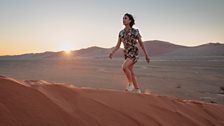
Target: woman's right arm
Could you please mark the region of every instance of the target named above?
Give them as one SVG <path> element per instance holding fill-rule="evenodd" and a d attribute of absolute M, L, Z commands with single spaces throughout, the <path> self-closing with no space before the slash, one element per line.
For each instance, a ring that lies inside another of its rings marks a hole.
<path fill-rule="evenodd" d="M 115 47 L 110 53 L 109 58 L 112 58 L 112 55 L 120 48 L 121 42 L 121 38 L 119 36 L 118 39 L 117 43 Z"/>

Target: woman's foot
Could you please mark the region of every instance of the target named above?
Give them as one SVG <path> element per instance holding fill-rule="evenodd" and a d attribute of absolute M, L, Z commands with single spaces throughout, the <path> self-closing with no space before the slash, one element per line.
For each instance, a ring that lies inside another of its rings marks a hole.
<path fill-rule="evenodd" d="M 140 88 L 135 88 L 134 92 L 137 93 L 141 94 L 142 92 Z"/>
<path fill-rule="evenodd" d="M 135 90 L 135 88 L 133 84 L 129 84 L 125 91 L 127 91 L 131 92 Z"/>

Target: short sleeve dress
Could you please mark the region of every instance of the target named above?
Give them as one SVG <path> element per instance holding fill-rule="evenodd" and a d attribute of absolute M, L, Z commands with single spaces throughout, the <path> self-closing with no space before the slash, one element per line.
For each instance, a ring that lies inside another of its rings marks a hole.
<path fill-rule="evenodd" d="M 124 57 L 125 59 L 127 58 L 131 58 L 135 64 L 139 58 L 139 50 L 137 46 L 137 40 L 140 36 L 141 38 L 141 36 L 138 29 L 132 28 L 127 31 L 124 29 L 122 29 L 119 33 L 119 38 L 121 38 L 124 46 Z"/>

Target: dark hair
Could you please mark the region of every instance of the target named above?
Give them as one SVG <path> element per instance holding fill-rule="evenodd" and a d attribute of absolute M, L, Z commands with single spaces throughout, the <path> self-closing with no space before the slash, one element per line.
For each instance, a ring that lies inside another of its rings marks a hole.
<path fill-rule="evenodd" d="M 134 17 L 130 14 L 129 13 L 125 13 L 124 17 L 125 16 L 128 16 L 129 20 L 131 20 L 130 24 L 131 28 L 135 23 Z"/>

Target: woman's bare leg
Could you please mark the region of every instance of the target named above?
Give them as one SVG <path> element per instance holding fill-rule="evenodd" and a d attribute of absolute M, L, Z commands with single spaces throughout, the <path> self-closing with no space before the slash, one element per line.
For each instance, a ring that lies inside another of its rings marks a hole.
<path fill-rule="evenodd" d="M 133 68 L 135 63 L 133 63 L 129 65 L 129 69 L 131 73 L 131 75 L 133 82 L 135 88 L 140 88 L 135 76 L 135 74 Z"/>
<path fill-rule="evenodd" d="M 122 65 L 122 69 L 124 72 L 128 80 L 129 84 L 132 83 L 133 83 L 131 72 L 128 67 L 130 66 L 131 63 L 132 65 L 132 60 L 129 58 L 127 58 Z"/>

